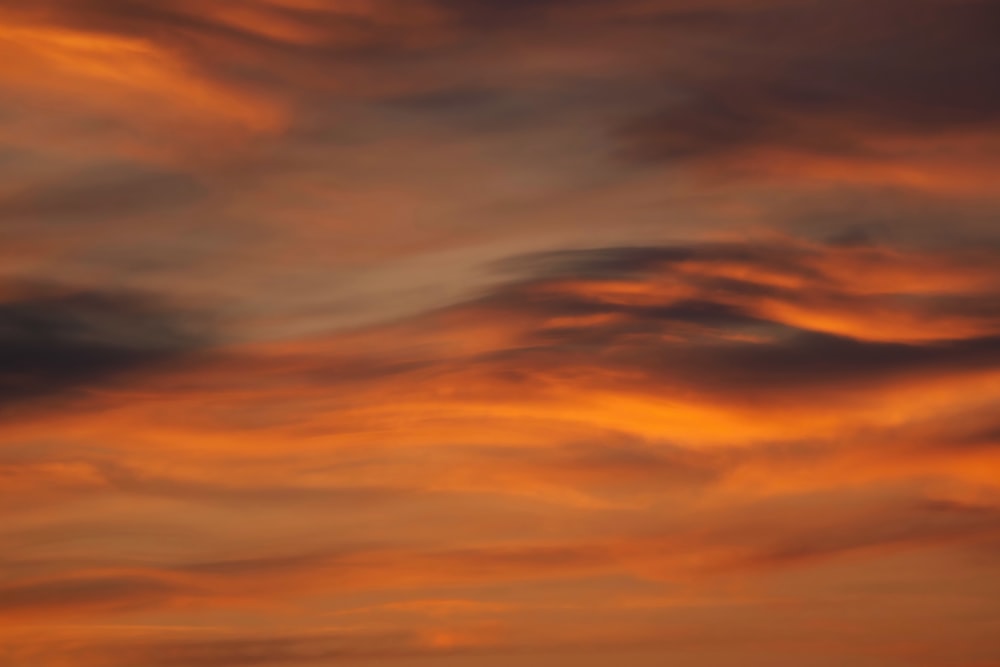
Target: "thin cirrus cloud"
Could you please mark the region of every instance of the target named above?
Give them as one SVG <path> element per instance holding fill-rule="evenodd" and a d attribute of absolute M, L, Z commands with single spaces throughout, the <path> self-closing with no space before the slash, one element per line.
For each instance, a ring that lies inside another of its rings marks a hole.
<path fill-rule="evenodd" d="M 627 664 L 982 667 L 996 663 L 996 564 L 1000 546 L 1000 304 L 995 187 L 997 128 L 995 8 L 985 0 L 842 3 L 728 0 L 574 0 L 569 2 L 337 0 L 0 2 L 0 241 L 0 662 L 17 667 L 153 667 L 443 664 L 464 667 Z"/>

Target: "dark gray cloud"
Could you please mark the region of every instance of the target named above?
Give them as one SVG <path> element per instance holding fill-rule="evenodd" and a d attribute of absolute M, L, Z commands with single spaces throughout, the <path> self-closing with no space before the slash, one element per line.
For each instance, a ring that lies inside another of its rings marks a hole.
<path fill-rule="evenodd" d="M 43 287 L 20 289 L 16 297 L 0 303 L 0 406 L 60 394 L 101 384 L 129 372 L 154 367 L 194 352 L 208 343 L 208 336 L 201 323 L 188 313 L 177 312 L 149 295 L 122 291 L 76 290 Z"/>
<path fill-rule="evenodd" d="M 859 341 L 836 336 L 799 332 L 785 339 L 768 343 L 736 343 L 714 346 L 690 346 L 686 349 L 650 350 L 632 363 L 648 370 L 654 383 L 662 381 L 751 403 L 784 395 L 790 398 L 798 391 L 847 396 L 851 390 L 874 389 L 890 383 L 930 376 L 967 373 L 1000 366 L 1000 338 L 992 337 L 939 345 L 902 344 Z"/>
<path fill-rule="evenodd" d="M 529 379 L 536 370 L 566 367 L 623 369 L 644 376 L 647 390 L 671 388 L 750 402 L 794 395 L 800 391 L 847 395 L 855 389 L 872 389 L 897 381 L 1000 368 L 1000 337 L 995 334 L 1000 317 L 1000 284 L 967 293 L 897 294 L 892 286 L 872 293 L 856 292 L 819 268 L 826 262 L 835 262 L 844 245 L 809 247 L 762 243 L 707 244 L 684 246 L 598 249 L 537 255 L 507 263 L 542 276 L 507 286 L 465 307 L 503 318 L 507 312 L 529 317 L 539 325 L 527 329 L 515 346 L 490 355 L 513 378 L 521 367 Z M 777 302 L 835 319 L 862 309 L 877 327 L 878 312 L 903 312 L 915 322 L 954 317 L 982 325 L 983 334 L 970 333 L 948 340 L 869 340 L 799 326 L 760 314 L 756 307 L 761 303 Z M 605 281 L 623 281 L 641 295 L 648 288 L 655 291 L 641 299 L 602 297 L 599 290 Z M 656 285 L 673 285 L 696 296 L 655 295 Z M 557 326 L 549 324 L 555 317 L 570 321 Z M 856 251 L 880 250 L 863 244 Z M 685 270 L 692 266 L 706 268 L 704 272 Z"/>
<path fill-rule="evenodd" d="M 543 279 L 564 278 L 608 278 L 637 276 L 663 266 L 691 260 L 714 261 L 748 261 L 765 264 L 786 271 L 793 271 L 804 277 L 817 278 L 822 277 L 802 261 L 810 252 L 805 250 L 795 250 L 785 246 L 755 242 L 733 243 L 715 243 L 707 242 L 695 245 L 647 246 L 600 248 L 578 250 L 545 252 L 508 259 L 501 263 L 501 268 L 534 273 Z"/>

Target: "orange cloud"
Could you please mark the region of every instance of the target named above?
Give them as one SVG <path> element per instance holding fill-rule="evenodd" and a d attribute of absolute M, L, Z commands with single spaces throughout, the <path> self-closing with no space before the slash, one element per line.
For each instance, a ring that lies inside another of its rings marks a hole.
<path fill-rule="evenodd" d="M 38 21 L 14 12 L 4 11 L 4 27 L 0 35 L 0 60 L 8 65 L 0 69 L 0 84 L 24 106 L 47 107 L 54 105 L 72 105 L 79 117 L 103 118 L 117 127 L 112 138 L 123 151 L 130 150 L 129 143 L 138 148 L 137 136 L 167 132 L 176 137 L 186 134 L 194 141 L 211 133 L 274 132 L 284 124 L 282 108 L 269 100 L 210 79 L 169 49 L 142 37 L 66 27 Z M 16 143 L 17 135 L 6 137 Z"/>

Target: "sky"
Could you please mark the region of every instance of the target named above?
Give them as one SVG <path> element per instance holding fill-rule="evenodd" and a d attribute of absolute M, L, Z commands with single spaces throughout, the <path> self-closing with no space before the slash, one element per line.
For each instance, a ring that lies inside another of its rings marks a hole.
<path fill-rule="evenodd" d="M 6 667 L 843 667 L 1000 667 L 1000 171 L 1000 4 L 985 0 L 0 0 L 0 663 Z"/>

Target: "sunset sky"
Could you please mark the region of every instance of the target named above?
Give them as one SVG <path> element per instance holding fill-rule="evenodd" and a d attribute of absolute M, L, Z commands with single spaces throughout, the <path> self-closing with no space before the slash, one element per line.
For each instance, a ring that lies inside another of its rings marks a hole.
<path fill-rule="evenodd" d="M 0 667 L 1000 667 L 1000 4 L 994 0 L 0 0 Z"/>

